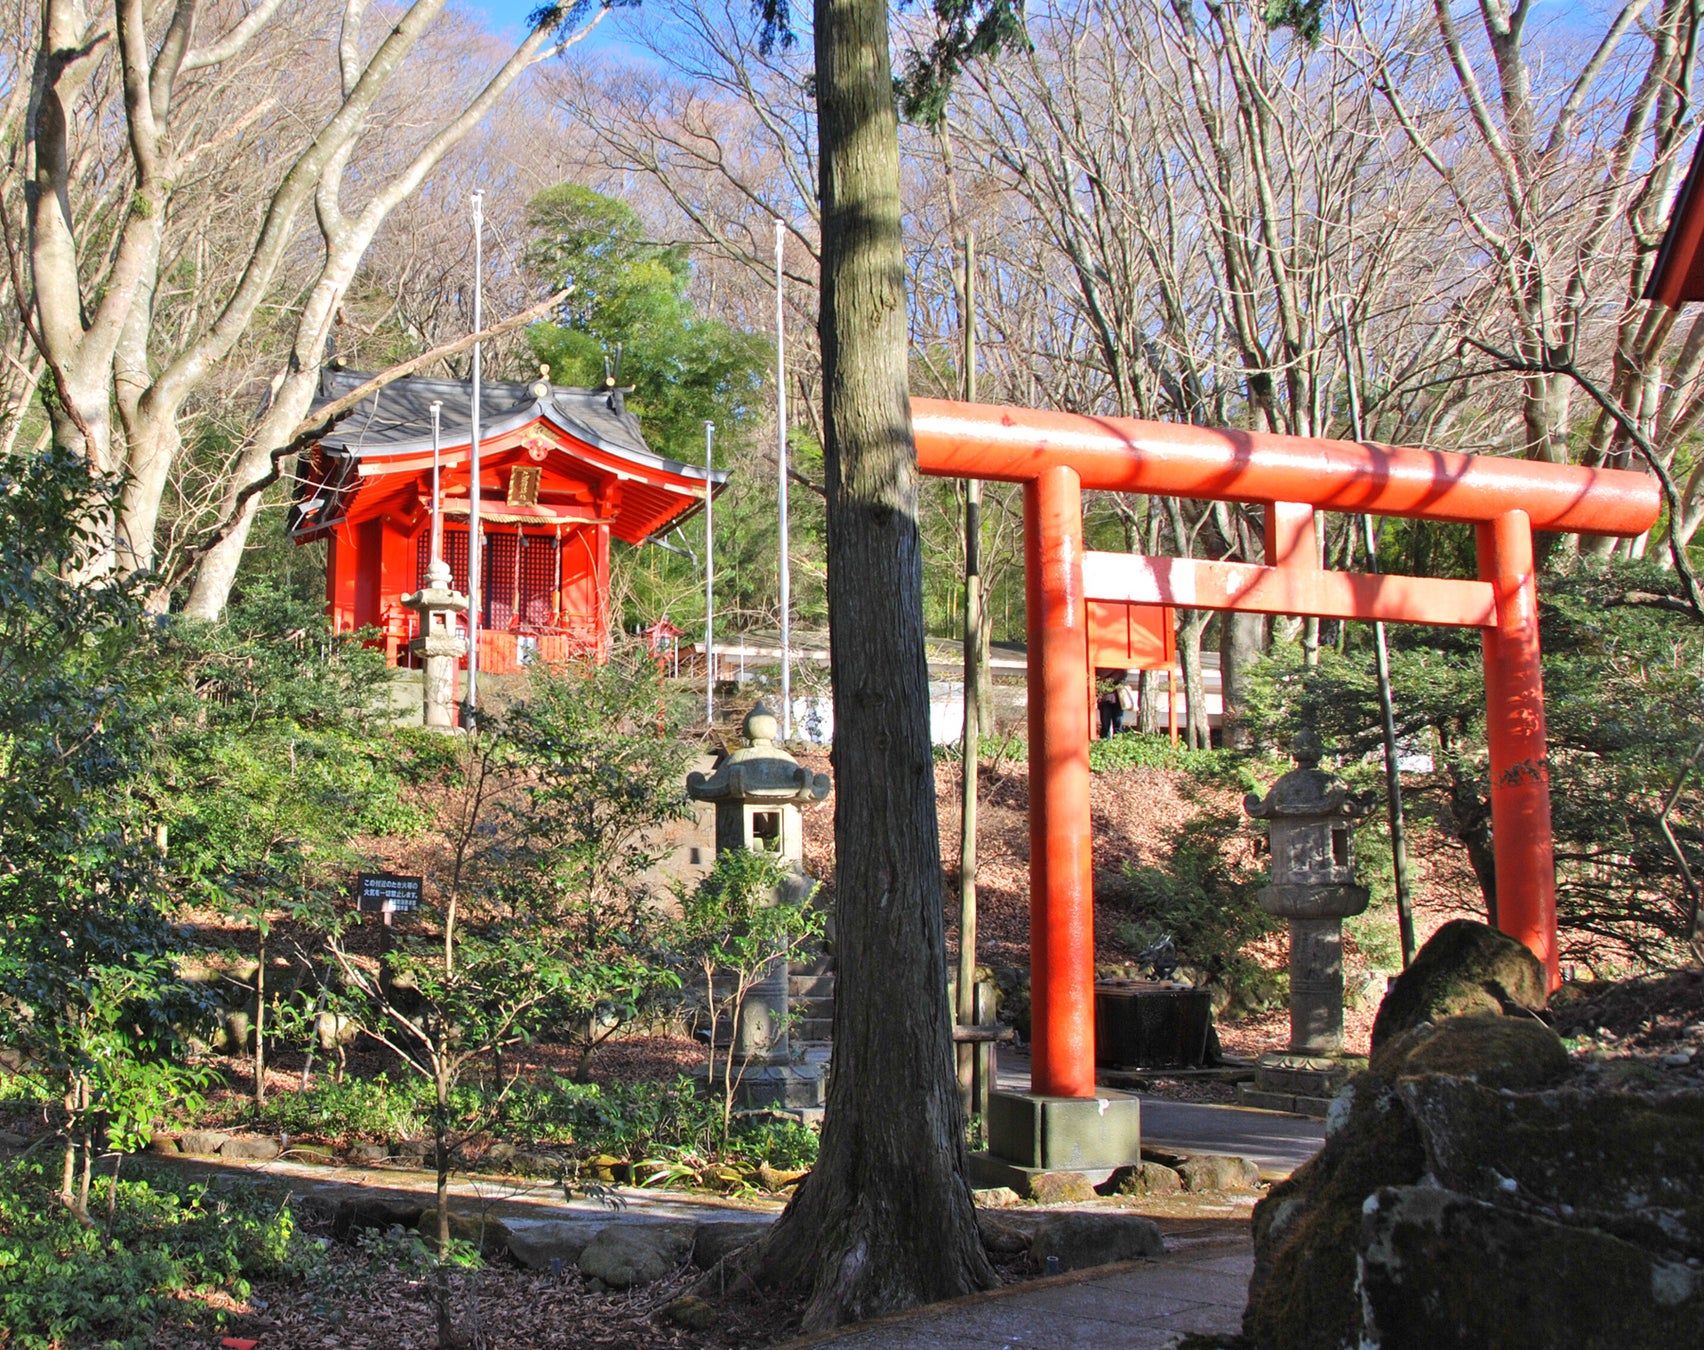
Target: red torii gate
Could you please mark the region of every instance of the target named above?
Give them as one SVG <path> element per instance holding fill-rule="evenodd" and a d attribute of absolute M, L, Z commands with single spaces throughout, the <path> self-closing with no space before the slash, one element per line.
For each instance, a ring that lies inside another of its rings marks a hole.
<path fill-rule="evenodd" d="M 1483 637 L 1499 926 L 1534 950 L 1557 983 L 1555 885 L 1532 531 L 1635 535 L 1652 527 L 1660 509 L 1657 483 L 1645 474 L 1359 443 L 924 399 L 911 401 L 919 465 L 924 474 L 1016 482 L 1024 484 L 1031 808 L 1032 1092 L 1041 1096 L 1094 1097 L 1093 929 L 1087 702 L 1087 601 L 1100 600 L 1194 608 L 1478 627 Z M 1084 488 L 1265 504 L 1266 566 L 1084 552 L 1081 502 Z M 1472 524 L 1477 532 L 1479 580 L 1447 580 L 1325 571 L 1320 567 L 1314 513 L 1320 509 Z"/>

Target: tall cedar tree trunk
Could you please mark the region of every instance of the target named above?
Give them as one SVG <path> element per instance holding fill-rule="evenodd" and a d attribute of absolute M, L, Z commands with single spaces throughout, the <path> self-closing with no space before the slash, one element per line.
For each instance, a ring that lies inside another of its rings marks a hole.
<path fill-rule="evenodd" d="M 939 848 L 928 719 L 915 451 L 910 427 L 897 130 L 885 0 L 816 0 L 814 25 L 822 192 L 822 287 L 820 331 L 824 364 L 829 608 L 836 736 L 836 942 L 835 1059 L 818 1162 L 764 1245 L 762 1275 L 809 1291 L 804 1326 L 816 1330 L 990 1287 L 995 1278 L 979 1240 L 971 1191 L 964 1175 L 963 1125 L 952 1060 Z"/>
<path fill-rule="evenodd" d="M 1222 727 L 1222 744 L 1226 749 L 1245 750 L 1251 748 L 1252 736 L 1246 722 L 1249 672 L 1260 657 L 1265 616 L 1253 613 L 1225 612 L 1220 615 L 1220 663 L 1223 708 Z"/>
<path fill-rule="evenodd" d="M 1187 715 L 1185 725 L 1185 744 L 1192 749 L 1210 749 L 1210 725 L 1202 666 L 1202 640 L 1205 627 L 1211 616 L 1207 611 L 1185 610 L 1180 612 L 1177 642 L 1177 652 L 1183 678 L 1185 707 Z"/>

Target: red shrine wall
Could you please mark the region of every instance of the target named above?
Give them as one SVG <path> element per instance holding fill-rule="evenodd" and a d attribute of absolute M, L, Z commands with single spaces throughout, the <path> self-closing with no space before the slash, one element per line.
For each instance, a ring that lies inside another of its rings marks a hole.
<path fill-rule="evenodd" d="M 602 653 L 608 638 L 609 529 L 607 525 L 567 525 L 540 530 L 510 523 L 485 523 L 480 642 L 480 669 L 490 674 L 516 673 L 530 660 L 558 661 Z M 386 516 L 334 527 L 328 539 L 327 604 L 335 632 L 350 632 L 367 626 L 378 630 L 391 665 L 414 665 L 407 645 L 418 632 L 418 616 L 399 602 L 422 585 L 429 558 L 429 516 L 422 515 L 411 527 Z M 455 589 L 467 593 L 467 524 L 445 521 L 444 552 Z"/>

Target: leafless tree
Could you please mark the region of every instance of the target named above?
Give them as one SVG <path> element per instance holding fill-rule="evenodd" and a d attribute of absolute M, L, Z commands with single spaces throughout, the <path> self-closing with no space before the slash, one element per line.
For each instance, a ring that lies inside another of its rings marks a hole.
<path fill-rule="evenodd" d="M 218 524 L 182 562 L 194 574 L 187 608 L 206 618 L 222 610 L 280 440 L 313 401 L 320 360 L 363 256 L 382 224 L 528 69 L 581 36 L 605 11 L 586 5 L 550 12 L 506 57 L 461 30 L 454 45 L 433 46 L 445 0 L 421 0 L 382 14 L 383 32 L 367 32 L 368 0 L 260 0 L 255 6 L 182 0 L 152 7 L 130 0 L 90 9 L 80 0 L 45 0 L 32 37 L 33 69 L 10 170 L 23 187 L 22 230 L 8 220 L 8 240 L 21 237 L 13 279 L 14 299 L 51 380 L 53 435 L 103 470 L 125 472 L 128 486 L 111 541 L 114 563 L 152 566 L 161 504 L 182 457 L 184 411 L 253 337 L 261 318 L 285 331 L 257 410 L 231 420 L 238 450 L 218 480 Z M 299 219 L 312 208 L 318 252 L 302 239 Z M 106 165 L 91 194 L 90 159 Z"/>
<path fill-rule="evenodd" d="M 1632 446 L 1616 421 L 1583 397 L 1567 368 L 1589 371 L 1635 421 L 1670 466 L 1704 414 L 1704 319 L 1683 323 L 1676 313 L 1642 300 L 1695 119 L 1691 99 L 1701 5 L 1695 0 L 1632 0 L 1568 30 L 1534 25 L 1532 0 L 1483 0 L 1472 7 L 1436 0 L 1412 11 L 1400 40 L 1362 46 L 1368 72 L 1386 107 L 1390 128 L 1417 149 L 1451 205 L 1450 229 L 1482 258 L 1479 284 L 1458 309 L 1461 330 L 1497 349 L 1512 349 L 1525 370 L 1513 379 L 1521 423 L 1512 450 L 1553 462 L 1628 464 Z M 1667 525 L 1684 543 L 1704 520 L 1704 473 L 1694 466 L 1681 515 Z M 1614 541 L 1588 543 L 1593 552 L 1608 553 Z M 1621 547 L 1642 553 L 1644 540 Z"/>

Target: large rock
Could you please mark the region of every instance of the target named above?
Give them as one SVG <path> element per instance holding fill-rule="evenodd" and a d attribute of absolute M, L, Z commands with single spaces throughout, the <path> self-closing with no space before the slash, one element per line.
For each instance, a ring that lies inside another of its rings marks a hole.
<path fill-rule="evenodd" d="M 727 1257 L 762 1239 L 773 1225 L 770 1220 L 728 1220 L 717 1222 L 703 1222 L 698 1227 L 692 1247 L 692 1260 L 695 1267 L 708 1270 Z"/>
<path fill-rule="evenodd" d="M 212 1156 L 217 1154 L 230 1137 L 222 1132 L 194 1130 L 182 1133 L 179 1137 L 179 1146 L 182 1153 L 194 1156 Z"/>
<path fill-rule="evenodd" d="M 226 1140 L 219 1148 L 219 1155 L 225 1159 L 261 1161 L 277 1157 L 282 1150 L 277 1140 L 265 1137 L 239 1137 Z"/>
<path fill-rule="evenodd" d="M 1085 1175 L 1074 1171 L 1041 1172 L 1029 1179 L 1029 1198 L 1039 1204 L 1045 1205 L 1088 1202 L 1096 1198 L 1094 1188 Z"/>
<path fill-rule="evenodd" d="M 1257 1189 L 1260 1183 L 1259 1166 L 1248 1159 L 1236 1156 L 1212 1154 L 1199 1154 L 1185 1158 L 1176 1169 L 1185 1190 L 1195 1192 L 1249 1191 Z"/>
<path fill-rule="evenodd" d="M 1322 1152 L 1258 1204 L 1254 1214 L 1255 1266 L 1243 1331 L 1254 1350 L 1335 1350 L 1339 1347 L 1521 1346 L 1544 1350 L 1600 1345 L 1618 1350 L 1658 1350 L 1699 1342 L 1693 1273 L 1704 1256 L 1704 1092 L 1649 1094 L 1571 1086 L 1517 1090 L 1503 1084 L 1552 1078 L 1558 1050 L 1521 1018 L 1453 1020 L 1391 1041 L 1340 1099 Z M 1589 1314 L 1566 1311 L 1575 1301 L 1592 1303 Z"/>
<path fill-rule="evenodd" d="M 579 1256 L 578 1266 L 582 1273 L 613 1288 L 626 1288 L 659 1280 L 671 1273 L 693 1249 L 696 1225 L 688 1222 L 610 1224 L 600 1229 Z"/>
<path fill-rule="evenodd" d="M 1543 1008 L 1547 993 L 1544 970 L 1535 956 L 1521 943 L 1481 923 L 1457 919 L 1443 925 L 1421 949 L 1411 966 L 1393 981 L 1375 1019 L 1370 1042 L 1375 1050 L 1397 1034 L 1426 1022 L 1437 1023 L 1447 1018 L 1482 1013 L 1498 1014 Z"/>
<path fill-rule="evenodd" d="M 1047 1271 L 1050 1259 L 1056 1259 L 1060 1273 L 1129 1260 L 1159 1258 L 1165 1250 L 1159 1227 L 1149 1218 L 1113 1211 L 1050 1214 L 1037 1228 L 1029 1245 L 1029 1260 L 1036 1271 Z"/>
<path fill-rule="evenodd" d="M 507 1224 L 508 1234 L 506 1245 L 509 1254 L 521 1265 L 533 1270 L 559 1270 L 576 1264 L 585 1249 L 606 1224 L 604 1219 L 574 1221 L 512 1221 Z"/>
<path fill-rule="evenodd" d="M 977 1223 L 981 1243 L 987 1251 L 998 1254 L 1010 1255 L 1025 1251 L 1030 1245 L 1030 1232 L 1012 1221 L 1013 1215 L 996 1217 L 986 1212 L 978 1212 Z"/>
<path fill-rule="evenodd" d="M 1477 1350 L 1481 1347 L 1526 1347 L 1577 1350 L 1624 1350 L 1704 1344 L 1704 1292 L 1699 1272 L 1602 1231 L 1553 1221 L 1535 1213 L 1515 1211 L 1432 1186 L 1385 1189 L 1368 1199 L 1360 1244 L 1362 1345 L 1391 1350 Z"/>
<path fill-rule="evenodd" d="M 1181 1174 L 1169 1166 L 1157 1162 L 1145 1161 L 1140 1163 L 1117 1168 L 1105 1183 L 1095 1189 L 1104 1195 L 1142 1196 L 1178 1194 L 1184 1190 L 1184 1183 Z"/>
<path fill-rule="evenodd" d="M 1693 1091 L 1651 1096 L 1565 1087 L 1542 1093 L 1510 1093 L 1459 1080 L 1433 1078 L 1401 1083 L 1397 1089 L 1421 1133 L 1429 1172 L 1446 1188 L 1557 1212 L 1575 1222 L 1588 1223 L 1678 1258 L 1704 1259 L 1704 1093 Z"/>
<path fill-rule="evenodd" d="M 474 1246 L 487 1258 L 505 1249 L 510 1235 L 509 1227 L 497 1216 L 482 1211 L 468 1212 L 451 1209 L 449 1213 L 449 1228 L 452 1239 L 466 1242 Z M 417 1225 L 418 1231 L 428 1244 L 436 1242 L 438 1213 L 436 1206 L 423 1209 Z"/>
<path fill-rule="evenodd" d="M 1244 1321 L 1244 1334 L 1258 1350 L 1324 1350 L 1349 1344 L 1356 1330 L 1359 1312 L 1355 1293 L 1357 1247 L 1365 1198 L 1384 1187 L 1416 1184 L 1425 1170 L 1425 1153 L 1420 1131 L 1391 1084 L 1368 1073 L 1352 1080 L 1343 1098 L 1343 1118 L 1316 1157 L 1275 1187 L 1256 1205 L 1253 1217 L 1255 1264 Z"/>
<path fill-rule="evenodd" d="M 1567 1076 L 1571 1063 L 1566 1049 L 1553 1029 L 1534 1018 L 1482 1014 L 1417 1025 L 1386 1041 L 1373 1053 L 1372 1068 L 1389 1078 L 1436 1075 L 1470 1079 L 1487 1087 L 1526 1090 L 1551 1086 Z"/>

